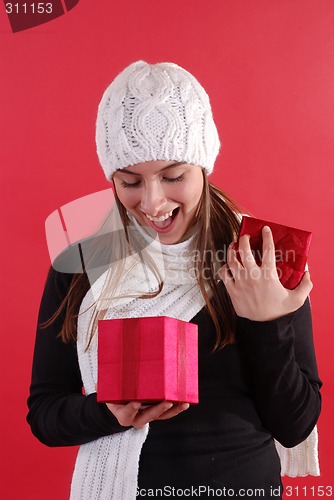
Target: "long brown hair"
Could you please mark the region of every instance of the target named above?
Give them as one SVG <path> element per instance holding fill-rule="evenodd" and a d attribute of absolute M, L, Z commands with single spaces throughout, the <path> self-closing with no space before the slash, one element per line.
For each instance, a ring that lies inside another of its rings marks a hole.
<path fill-rule="evenodd" d="M 203 191 L 194 218 L 196 231 L 192 244 L 197 256 L 196 261 L 197 279 L 207 310 L 213 321 L 216 331 L 216 339 L 214 350 L 234 342 L 236 317 L 231 301 L 225 287 L 219 278 L 218 270 L 226 261 L 226 253 L 228 245 L 235 240 L 239 230 L 240 222 L 240 207 L 225 193 L 208 181 L 206 173 L 202 168 L 204 182 Z M 93 276 L 91 270 L 88 280 L 87 265 L 92 270 L 97 267 L 99 275 L 104 269 L 108 269 L 109 281 L 115 290 L 122 276 L 124 256 L 135 253 L 140 254 L 142 249 L 141 243 L 131 238 L 129 231 L 129 219 L 125 208 L 119 200 L 115 191 L 116 206 L 112 209 L 98 232 L 86 241 L 86 272 L 74 274 L 67 294 L 54 314 L 42 327 L 50 326 L 60 315 L 64 313 L 64 321 L 59 334 L 64 342 L 76 341 L 77 333 L 77 322 L 80 305 L 92 282 Z M 157 279 L 157 288 L 154 292 L 141 295 L 137 294 L 141 298 L 151 298 L 159 294 L 163 286 L 163 281 L 153 261 L 144 262 L 149 265 Z M 115 255 L 115 247 L 112 243 L 110 230 L 112 218 L 115 227 L 115 214 L 118 214 L 119 232 L 117 236 L 117 255 Z M 91 331 L 90 343 L 94 334 L 97 319 L 102 319 L 104 314 L 101 310 L 95 313 Z M 59 258 L 66 259 L 66 253 Z"/>

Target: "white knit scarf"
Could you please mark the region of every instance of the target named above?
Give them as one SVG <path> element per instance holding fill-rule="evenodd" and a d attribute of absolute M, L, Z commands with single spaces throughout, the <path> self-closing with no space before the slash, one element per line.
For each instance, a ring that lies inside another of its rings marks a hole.
<path fill-rule="evenodd" d="M 80 446 L 73 475 L 70 500 L 134 500 L 136 496 L 140 454 L 149 429 L 147 424 L 143 429 L 131 429 L 104 437 Z M 163 245 L 150 239 L 148 248 L 163 275 L 164 285 L 160 295 L 151 299 L 129 298 L 113 299 L 112 306 L 108 308 L 104 319 L 157 316 L 168 316 L 189 322 L 205 305 L 196 280 L 189 271 L 191 265 L 188 252 L 191 239 L 175 245 Z M 97 374 L 97 334 L 93 338 L 88 350 L 86 350 L 87 342 L 90 334 L 89 327 L 94 310 L 91 306 L 100 295 L 108 273 L 104 273 L 91 287 L 82 301 L 78 323 L 78 332 L 77 345 L 79 364 L 86 395 L 96 392 Z M 320 475 L 317 454 L 317 432 L 316 427 L 307 440 L 294 448 L 288 449 L 275 442 L 281 460 L 282 474 L 291 476 Z M 127 291 L 131 294 L 135 291 L 151 291 L 156 289 L 156 280 L 144 262 L 131 255 L 125 267 L 124 276 L 117 295 L 125 295 Z M 132 217 L 133 223 L 145 238 L 150 238 Z M 135 269 L 131 266 L 136 263 Z"/>

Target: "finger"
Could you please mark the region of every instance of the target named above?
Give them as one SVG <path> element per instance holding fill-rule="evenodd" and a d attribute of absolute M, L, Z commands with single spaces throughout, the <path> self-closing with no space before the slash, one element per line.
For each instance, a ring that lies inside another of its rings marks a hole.
<path fill-rule="evenodd" d="M 159 417 L 155 420 L 163 420 L 168 419 L 174 417 L 179 414 L 188 409 L 191 406 L 187 403 L 175 403 L 172 408 L 164 413 Z"/>
<path fill-rule="evenodd" d="M 228 248 L 227 251 L 227 261 L 228 269 L 233 277 L 234 278 L 240 271 L 243 267 L 237 256 L 237 253 L 234 247 L 234 243 L 231 243 Z"/>
<path fill-rule="evenodd" d="M 245 268 L 253 268 L 255 264 L 257 266 L 254 256 L 251 249 L 250 242 L 250 236 L 246 234 L 242 235 L 239 239 L 239 250 L 238 250 L 242 264 Z"/>
<path fill-rule="evenodd" d="M 310 277 L 310 274 L 307 270 L 304 274 L 302 279 L 298 286 L 292 291 L 294 292 L 302 295 L 305 295 L 305 299 L 308 296 L 311 291 L 313 287 L 313 284 Z"/>
<path fill-rule="evenodd" d="M 108 403 L 107 405 L 110 410 L 115 416 L 118 420 L 121 425 L 125 426 L 132 425 L 133 420 L 135 419 L 139 411 L 141 406 L 140 402 L 131 402 L 126 404 L 114 404 Z"/>
<path fill-rule="evenodd" d="M 142 427 L 151 421 L 158 419 L 161 415 L 169 410 L 174 406 L 172 402 L 165 401 L 161 403 L 148 408 L 138 413 L 133 424 L 137 429 Z"/>
<path fill-rule="evenodd" d="M 270 269 L 276 269 L 276 265 L 275 246 L 273 238 L 272 232 L 269 226 L 264 226 L 262 229 L 262 237 L 263 241 L 262 250 L 262 265 Z"/>
<path fill-rule="evenodd" d="M 224 283 L 227 290 L 232 289 L 233 286 L 235 282 L 232 274 L 227 264 L 224 264 L 226 265 L 222 266 L 218 273 L 220 277 Z"/>

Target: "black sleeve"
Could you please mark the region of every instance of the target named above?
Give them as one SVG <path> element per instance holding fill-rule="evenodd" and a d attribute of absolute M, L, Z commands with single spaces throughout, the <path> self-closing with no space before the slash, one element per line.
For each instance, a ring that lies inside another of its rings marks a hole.
<path fill-rule="evenodd" d="M 73 342 L 65 344 L 58 335 L 64 320 L 64 313 L 50 326 L 44 329 L 37 326 L 32 372 L 32 378 L 28 403 L 29 410 L 27 420 L 34 435 L 43 443 L 49 446 L 65 446 L 82 444 L 106 435 L 126 430 L 128 428 L 121 426 L 105 404 L 96 402 L 96 393 L 86 396 L 82 392 L 82 382 L 77 355 L 76 346 Z M 47 280 L 39 311 L 38 325 L 51 317 L 56 310 L 68 291 L 73 275 L 57 272 L 51 268 Z"/>
<path fill-rule="evenodd" d="M 300 443 L 310 434 L 318 419 L 321 409 L 321 396 L 319 391 L 322 385 L 318 373 L 314 349 L 310 305 L 308 298 L 302 307 L 295 312 L 273 321 L 259 322 L 239 317 L 237 323 L 237 336 L 246 368 L 246 374 L 249 378 L 254 395 L 259 414 L 264 424 L 272 433 L 274 438 L 286 447 L 292 447 Z"/>

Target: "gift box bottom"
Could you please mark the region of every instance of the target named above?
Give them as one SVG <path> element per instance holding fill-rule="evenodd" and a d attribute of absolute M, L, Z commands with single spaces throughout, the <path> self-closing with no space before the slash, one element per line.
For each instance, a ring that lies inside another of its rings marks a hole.
<path fill-rule="evenodd" d="M 97 398 L 98 402 L 125 403 L 131 401 L 138 401 L 148 404 L 157 403 L 163 401 L 198 403 L 197 325 L 166 317 L 143 318 L 116 320 L 105 320 L 99 321 L 98 354 L 98 385 Z"/>

